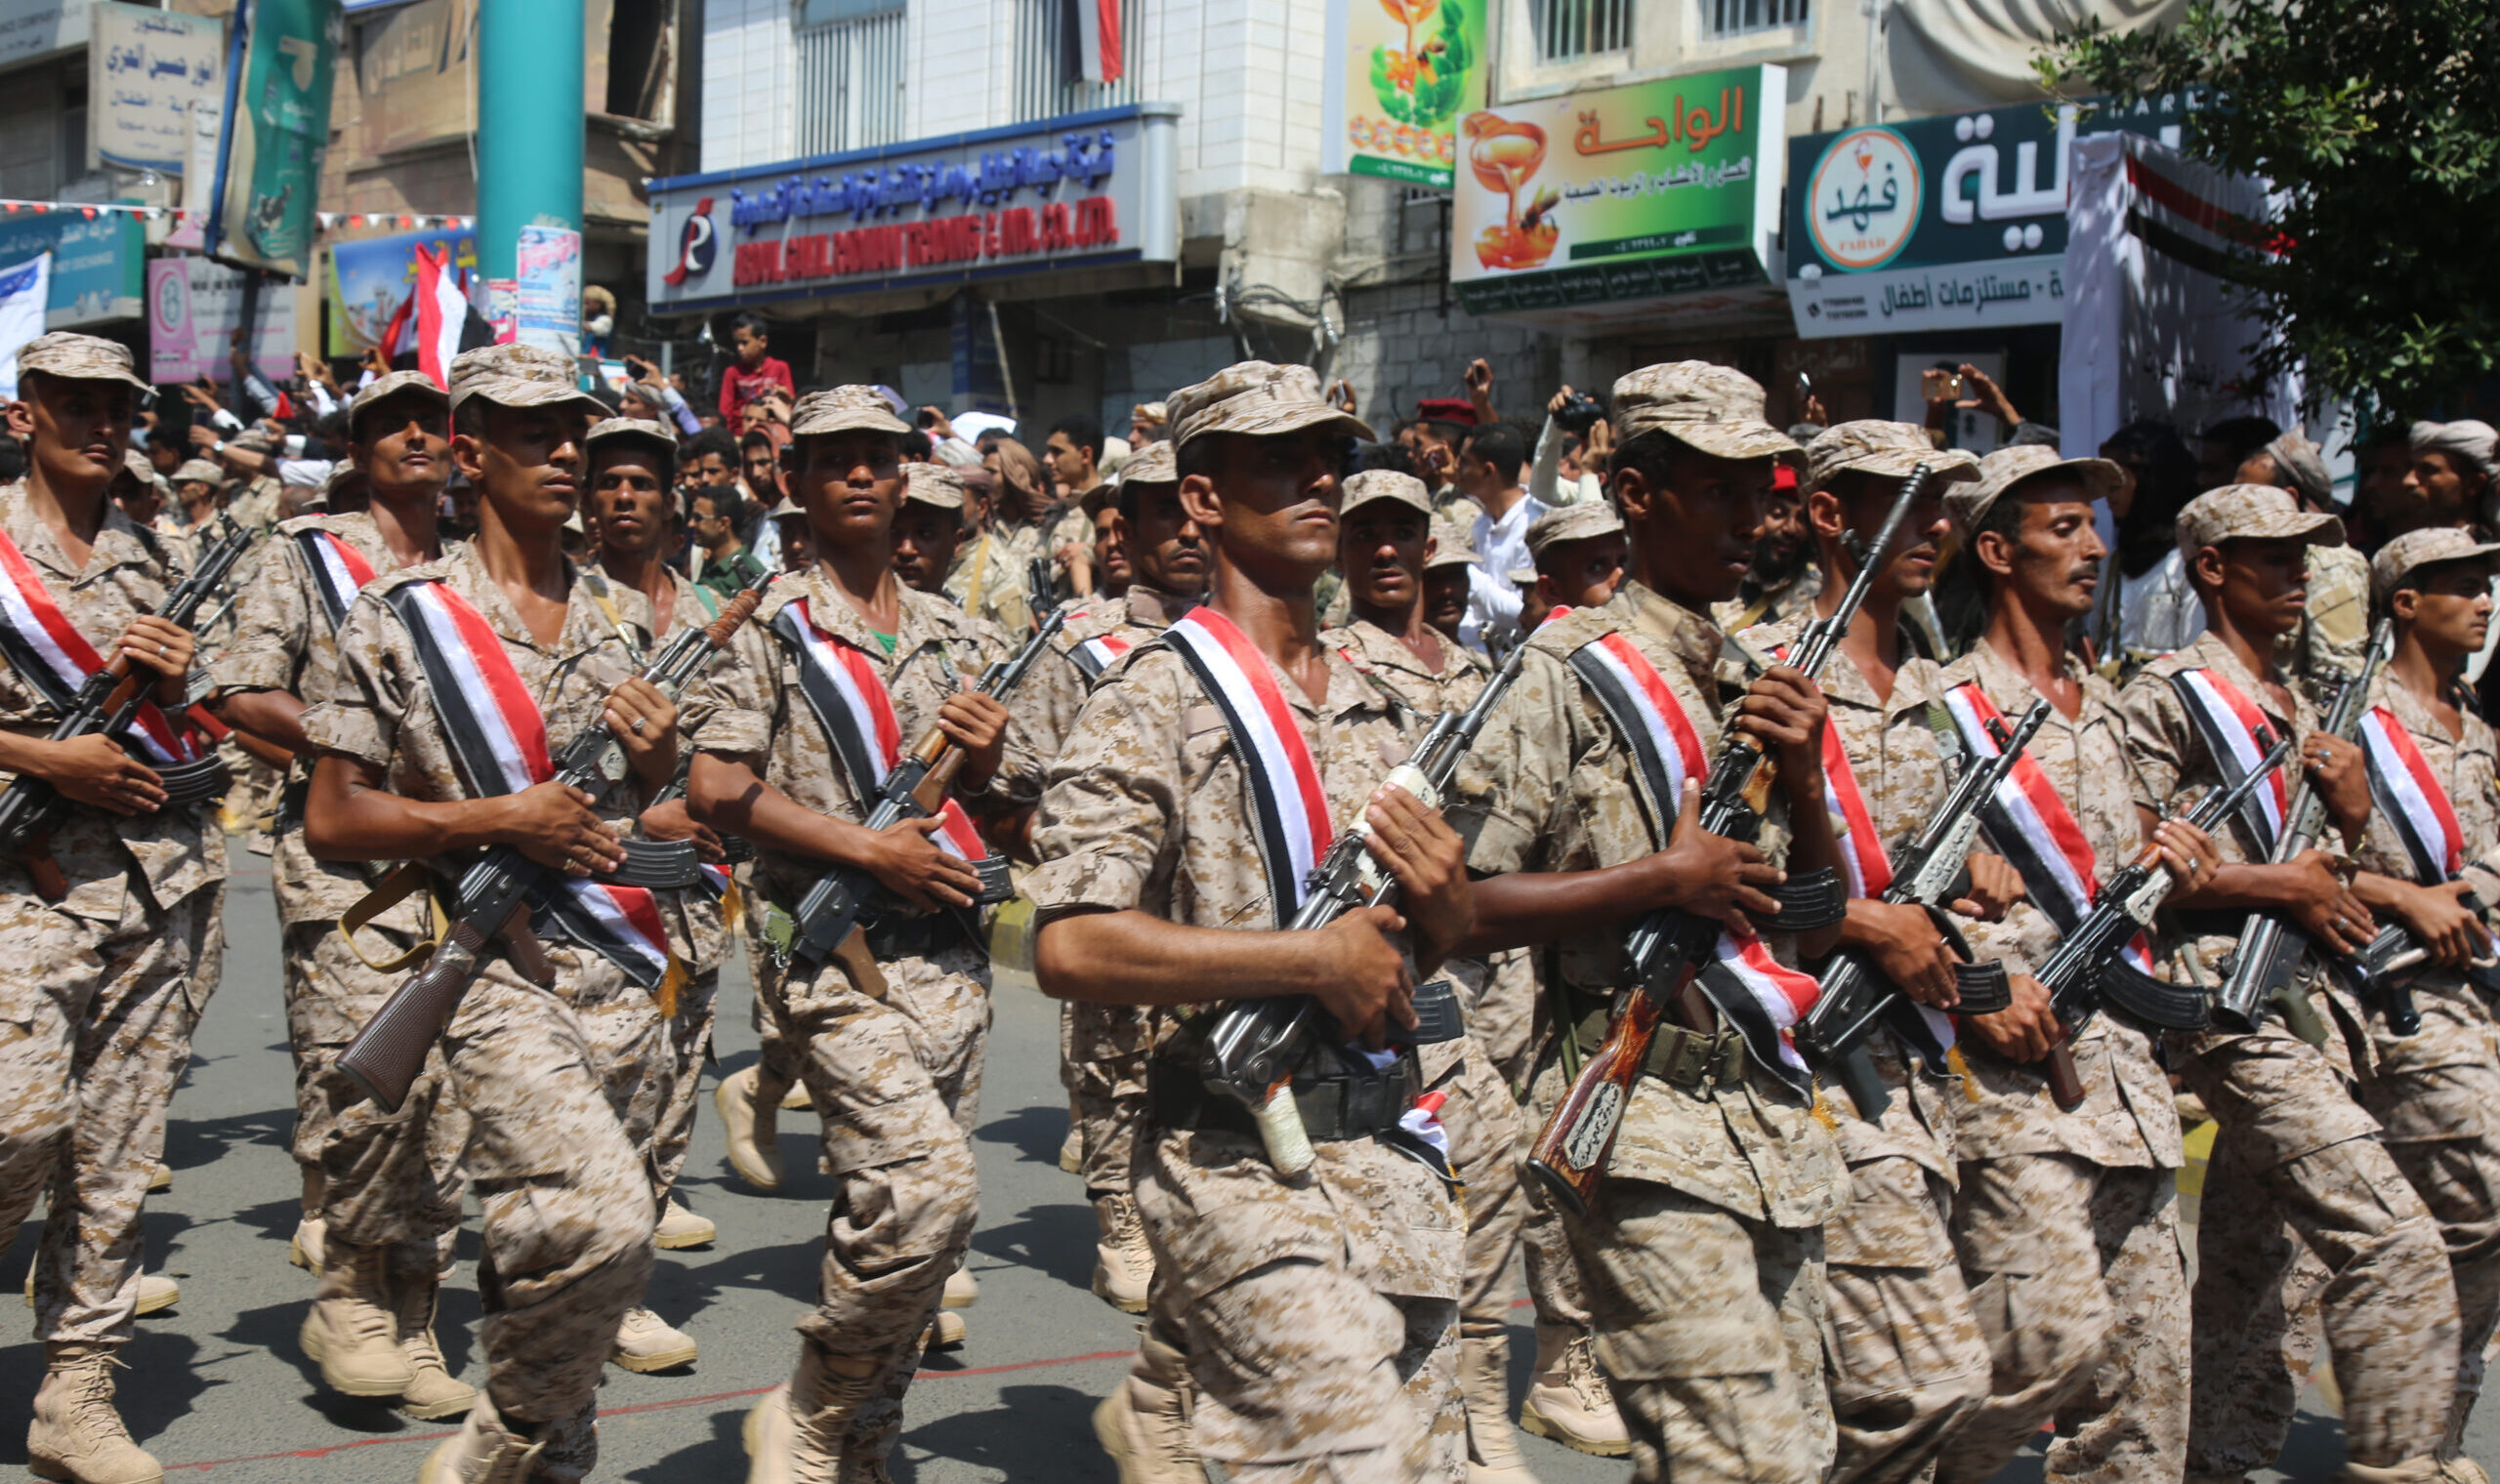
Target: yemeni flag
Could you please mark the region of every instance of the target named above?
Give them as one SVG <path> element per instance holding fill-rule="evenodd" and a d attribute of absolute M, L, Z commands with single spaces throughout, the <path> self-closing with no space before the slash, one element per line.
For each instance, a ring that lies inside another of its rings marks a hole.
<path fill-rule="evenodd" d="M 1084 81 L 1106 84 L 1119 81 L 1124 74 L 1121 0 L 1073 0 L 1080 49 L 1080 74 Z"/>
<path fill-rule="evenodd" d="M 412 249 L 416 278 L 410 295 L 395 314 L 381 342 L 393 358 L 414 350 L 421 370 L 447 392 L 449 367 L 461 349 L 462 333 L 470 309 L 457 273 L 450 266 L 448 244 L 433 250 L 420 243 Z"/>

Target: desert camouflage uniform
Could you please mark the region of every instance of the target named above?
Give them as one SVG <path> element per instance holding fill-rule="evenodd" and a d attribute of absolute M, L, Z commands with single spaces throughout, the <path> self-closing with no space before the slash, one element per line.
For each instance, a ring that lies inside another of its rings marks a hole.
<path fill-rule="evenodd" d="M 2188 1423 L 2188 1295 L 2177 1226 L 2175 1173 L 2185 1158 L 2174 1101 L 2152 1035 L 2104 1013 L 2070 1048 L 2086 1099 L 2071 1113 L 2057 1106 L 2039 1066 L 2010 1063 L 1968 1034 L 1959 1041 L 1969 1073 L 1948 1094 L 1961 1175 L 1953 1221 L 1955 1247 L 1995 1366 L 1991 1400 L 1947 1448 L 1938 1472 L 1945 1484 L 1982 1484 L 2042 1427 L 2055 1420 L 2061 1435 L 2049 1446 L 2048 1476 L 2062 1481 L 2179 1478 Z M 2113 688 L 2070 656 L 2065 670 L 2082 687 L 2081 711 L 2071 720 L 2053 709 L 2026 751 L 2072 814 L 2104 878 L 2141 849 Z M 2057 946 L 2061 930 L 2033 899 L 2017 904 L 2002 924 L 1973 926 L 1966 934 L 1977 958 L 2001 960 L 2010 974 L 2031 974 Z M 2016 718 L 2039 697 L 2028 680 L 1984 639 L 1938 677 L 1938 692 L 1975 680 L 2002 714 Z"/>
<path fill-rule="evenodd" d="M 1191 1420 L 1196 1450 L 1243 1482 L 1374 1478 L 1460 1480 L 1464 1467 L 1464 1422 L 1455 1385 L 1464 1230 L 1447 1185 L 1420 1163 L 1370 1137 L 1318 1143 L 1312 1171 L 1291 1182 L 1276 1175 L 1254 1136 L 1149 1127 L 1135 1190 L 1155 1260 L 1152 1336 L 1187 1356 L 1199 1391 Z M 1035 838 L 1044 864 L 1025 883 L 1039 921 L 1080 910 L 1139 910 L 1189 926 L 1257 930 L 1274 922 L 1239 758 L 1217 712 L 1178 654 L 1160 646 L 1141 650 L 1090 695 L 1065 748 L 1051 767 Z M 1296 680 L 1274 672 L 1322 777 L 1333 821 L 1352 819 L 1411 741 L 1412 714 L 1391 704 L 1332 651 L 1325 698 L 1315 704 Z M 1199 1031 L 1171 1010 L 1155 1010 L 1157 1066 L 1192 1077 Z"/>
<path fill-rule="evenodd" d="M 370 969 L 334 929 L 339 918 L 368 892 L 368 874 L 356 865 L 316 860 L 303 842 L 302 804 L 312 764 L 302 759 L 286 779 L 283 816 L 273 838 L 272 885 L 281 935 L 289 1043 L 296 1066 L 296 1126 L 292 1149 L 299 1164 L 319 1170 L 334 1156 L 340 1164 L 342 1203 L 364 1200 L 355 1175 L 391 1172 L 394 1192 L 416 1201 L 431 1214 L 409 1235 L 428 1238 L 458 1223 L 461 1188 L 456 1166 L 437 1166 L 396 1148 L 403 1133 L 424 1138 L 428 1129 L 380 1112 L 354 1085 L 329 1073 L 338 1055 L 403 977 Z M 335 636 L 298 535 L 307 530 L 326 531 L 353 547 L 380 576 L 396 570 L 396 559 L 369 513 L 286 520 L 275 529 L 236 607 L 233 639 L 212 664 L 212 674 L 224 691 L 277 690 L 315 706 L 330 698 L 336 664 Z M 367 957 L 388 963 L 428 931 L 423 898 L 410 898 L 383 913 L 361 942 Z M 427 1077 L 440 1077 L 439 1053 L 429 1058 Z"/>
<path fill-rule="evenodd" d="M 1834 1347 L 1830 1357 L 1832 1404 L 1840 1442 L 1830 1484 L 1892 1484 L 1926 1476 L 1954 1433 L 1978 1413 L 1989 1396 L 1990 1358 L 1954 1254 L 1948 1222 L 1957 1179 L 1948 1095 L 1961 1090 L 1925 1075 L 1894 1032 L 1879 1029 L 1863 1046 L 1890 1104 L 1878 1122 L 1867 1122 L 1836 1088 L 1824 1090 L 1852 1187 L 1848 1202 L 1824 1228 Z M 1907 639 L 1889 698 L 1880 698 L 1848 654 L 1835 650 L 1819 680 L 1838 735 L 1880 841 L 1895 858 L 1914 841 L 1943 802 L 1952 778 L 1931 713 L 1940 702 L 1937 664 L 1910 653 Z M 1754 662 L 1766 666 L 1794 649 L 1814 614 L 1802 602 L 1796 614 L 1736 636 Z"/>
<path fill-rule="evenodd" d="M 1832 1414 L 1820 1378 L 1829 1336 L 1821 1225 L 1841 1209 L 1848 1187 L 1836 1144 L 1798 1095 L 1749 1062 L 1743 1079 L 1695 1089 L 1646 1075 L 1636 1081 L 1604 1185 L 1589 1217 L 1564 1219 L 1595 1318 L 1598 1349 L 1632 1439 L 1637 1479 L 1691 1479 L 1796 1482 L 1820 1478 L 1835 1454 Z M 1718 745 L 1718 630 L 1636 582 L 1627 582 L 1607 604 L 1555 618 L 1529 638 L 1522 671 L 1462 772 L 1455 821 L 1471 841 L 1470 867 L 1479 872 L 1601 870 L 1644 859 L 1664 845 L 1670 821 L 1648 818 L 1630 782 L 1638 763 L 1564 660 L 1610 631 L 1635 642 L 1678 695 L 1707 754 Z M 1624 982 L 1622 927 L 1574 935 L 1543 949 L 1550 1022 L 1592 1048 L 1612 995 Z M 1567 1090 L 1559 1035 L 1540 1055 L 1523 1125 L 1531 1137 Z"/>
<path fill-rule="evenodd" d="M 1089 1195 L 1132 1191 L 1139 1141 L 1146 1120 L 1146 1013 L 1139 1008 L 1070 1000 L 1060 1002 L 1061 1078 L 1073 1102 L 1082 1152 L 1082 1173 Z M 1122 598 L 1082 603 L 1011 701 L 1017 724 L 1040 761 L 1055 759 L 1070 734 L 1092 682 L 1073 657 L 1077 645 L 1110 635 L 1137 646 L 1150 641 L 1196 601 L 1134 583 Z"/>
<path fill-rule="evenodd" d="M 977 1214 L 976 1173 L 969 1138 L 990 1018 L 990 969 L 985 950 L 949 916 L 895 913 L 868 938 L 889 987 L 879 998 L 830 962 L 811 971 L 794 962 L 772 976 L 768 1010 L 821 1120 L 823 1165 L 836 1178 L 817 1305 L 797 1327 L 830 1355 L 876 1362 L 880 1393 L 854 1415 L 842 1450 L 846 1461 L 883 1460 L 899 1434 L 903 1397 L 917 1363 L 920 1335 L 938 1309 L 944 1282 L 965 1257 Z M 707 712 L 695 740 L 704 753 L 764 759 L 763 780 L 801 806 L 858 824 L 867 812 L 801 691 L 797 661 L 768 630 L 780 609 L 804 596 L 817 627 L 878 663 L 906 748 L 934 724 L 942 702 L 992 658 L 978 624 L 942 598 L 902 589 L 898 631 L 891 657 L 850 602 L 818 570 L 783 578 L 738 641 L 737 653 L 688 688 L 690 701 Z M 790 911 L 832 867 L 823 861 L 760 850 L 754 871 L 755 906 Z M 1034 765 L 1013 734 L 999 788 Z"/>
<path fill-rule="evenodd" d="M 2380 1122 L 2382 1142 L 2426 1204 L 2445 1242 L 2460 1313 L 2459 1373 L 2448 1435 L 2456 1437 L 2481 1389 L 2486 1346 L 2500 1318 L 2500 1049 L 2491 1010 L 2457 970 L 2431 968 L 2410 986 L 2422 1027 L 2410 1038 L 2394 1035 L 2376 1005 L 2354 998 L 2340 978 L 2330 979 L 2332 1006 L 2356 1068 L 2361 1104 Z M 2481 719 L 2461 708 L 2462 737 L 2451 736 L 2415 693 L 2383 672 L 2372 699 L 2406 728 L 2446 793 L 2462 835 L 2467 878 L 2484 903 L 2500 902 L 2500 797 L 2495 796 L 2494 732 Z M 2356 858 L 2360 868 L 2410 882 L 2413 863 L 2383 810 Z M 2297 1311 L 2312 1303 L 2325 1274 L 2312 1262 L 2302 1262 L 2287 1281 L 2284 1308 Z M 2300 1351 L 2314 1345 L 2315 1330 L 2304 1325 L 2290 1339 Z"/>
<path fill-rule="evenodd" d="M 1056 579 L 1064 581 L 1065 569 L 1058 555 L 1062 548 L 1072 544 L 1091 554 L 1097 533 L 1092 519 L 1075 500 L 1048 508 L 1032 519 L 1021 523 L 994 516 L 990 533 L 997 558 L 1013 576 L 1013 586 L 1030 601 L 1029 564 L 1037 557 L 1048 557 Z"/>
<path fill-rule="evenodd" d="M 1796 571 L 1767 587 L 1756 586 L 1749 576 L 1737 597 L 1713 605 L 1713 622 L 1730 632 L 1778 622 L 1797 616 L 1820 594 L 1822 578 L 1818 564 L 1811 556 L 1802 559 Z"/>
<path fill-rule="evenodd" d="M 40 1194 L 48 1194 L 49 1213 L 35 1261 L 36 1336 L 47 1342 L 124 1343 L 130 1339 L 141 1275 L 140 1214 L 151 1170 L 163 1153 L 169 1102 L 190 1058 L 190 1036 L 218 978 L 226 861 L 212 819 L 180 806 L 127 819 L 75 805 L 49 845 L 69 886 L 62 901 L 45 902 L 17 861 L 0 862 L 0 938 L 10 945 L 0 969 L 0 1246 L 12 1241 Z M 20 482 L 0 487 L 0 522 L 70 623 L 104 656 L 132 619 L 162 605 L 169 573 L 121 512 L 108 504 L 85 567 L 70 565 Z M 0 725 L 24 736 L 47 736 L 60 717 L 41 692 L 0 662 Z"/>
<path fill-rule="evenodd" d="M 2336 1276 L 2320 1297 L 2320 1315 L 2344 1397 L 2347 1451 L 2354 1463 L 2382 1467 L 2432 1455 L 2441 1440 L 2457 1369 L 2458 1314 L 2438 1225 L 2378 1138 L 2379 1126 L 2347 1090 L 2348 1056 L 2338 1037 L 2313 1048 L 2272 1017 L 2253 1036 L 2217 1029 L 2169 1037 L 2174 1066 L 2221 1125 L 2200 1209 L 2198 1276 L 2193 1298 L 2195 1377 L 2188 1455 L 2191 1471 L 2231 1473 L 2271 1464 L 2293 1414 L 2281 1378 L 2281 1281 L 2296 1246 L 2282 1231 L 2285 1221 Z M 2168 679 L 2190 668 L 2207 667 L 2257 704 L 2277 735 L 2306 736 L 2316 724 L 2314 710 L 2294 684 L 2288 716 L 2210 631 L 2188 646 L 2146 665 L 2120 696 L 2135 803 L 2160 812 L 2188 805 L 2219 782 L 2219 771 Z M 2219 912 L 2184 914 L 2163 940 L 2174 973 L 2213 985 L 2246 916 Z M 2243 820 L 2214 834 L 2227 864 L 2257 856 Z"/>
<path fill-rule="evenodd" d="M 2307 549 L 2307 602 L 2300 626 L 2276 641 L 2277 666 L 2318 686 L 2359 672 L 2370 633 L 2370 560 L 2351 546 L 2312 546 Z"/>
<path fill-rule="evenodd" d="M 1029 633 L 1032 623 L 1028 576 L 1011 557 L 1009 543 L 994 529 L 961 545 L 943 584 L 945 595 L 972 614 L 995 624 L 1008 633 Z"/>
<path fill-rule="evenodd" d="M 489 1367 L 485 1389 L 501 1418 L 541 1428 L 560 1470 L 587 1472 L 597 1451 L 591 1404 L 623 1312 L 640 1298 L 651 1264 L 654 1216 L 643 1163 L 606 1093 L 612 1060 L 600 1031 L 615 1002 L 650 998 L 608 960 L 583 947 L 548 940 L 557 981 L 551 990 L 531 985 L 500 951 L 485 960 L 440 1043 L 441 1078 L 417 1085 L 397 1118 L 422 1127 L 446 1105 L 465 1108 L 472 1122 L 461 1161 L 483 1209 L 481 1341 Z M 456 766 L 407 628 L 382 598 L 411 582 L 438 579 L 485 618 L 542 713 L 552 752 L 600 719 L 607 694 L 638 670 L 578 579 L 572 583 L 562 634 L 552 646 L 537 641 L 470 546 L 368 584 L 340 629 L 332 698 L 303 716 L 311 742 L 381 771 L 390 790 L 416 801 L 452 802 L 472 797 Z M 342 1201 L 333 1192 L 333 1239 L 377 1246 L 406 1240 L 414 1205 L 402 1200 Z M 621 831 L 638 812 L 630 782 L 600 789 L 597 809 Z M 375 1195 L 391 1189 L 393 1171 L 354 1172 Z M 402 1135 L 393 1143 L 401 1165 L 419 1158 L 423 1141 Z M 621 595 L 629 620 L 647 625 L 648 613 L 638 595 Z M 456 879 L 459 862 L 431 862 L 445 880 Z M 324 1167 L 335 1183 L 348 1174 L 334 1156 Z"/>

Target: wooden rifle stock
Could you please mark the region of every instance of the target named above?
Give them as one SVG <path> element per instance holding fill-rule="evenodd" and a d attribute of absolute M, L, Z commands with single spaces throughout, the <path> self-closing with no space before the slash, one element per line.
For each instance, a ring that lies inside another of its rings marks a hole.
<path fill-rule="evenodd" d="M 2086 1094 L 2071 1052 L 2070 1037 L 2062 1027 L 2044 1062 L 2043 1074 L 2052 1096 L 2062 1110 L 2071 1112 L 2083 1104 Z"/>
<path fill-rule="evenodd" d="M 1694 965 L 1678 965 L 1684 978 L 1672 995 L 1655 994 L 1645 988 L 1633 992 L 1621 1012 L 1612 1017 L 1605 1039 L 1590 1056 L 1546 1125 L 1530 1154 L 1529 1169 L 1573 1215 L 1586 1216 L 1594 1203 L 1634 1091 L 1672 1005 L 1677 1022 L 1689 1031 L 1706 1032 L 1717 1023 L 1714 1012 L 1696 984 Z M 1576 1035 L 1576 1028 L 1563 1027 L 1561 1034 Z"/>

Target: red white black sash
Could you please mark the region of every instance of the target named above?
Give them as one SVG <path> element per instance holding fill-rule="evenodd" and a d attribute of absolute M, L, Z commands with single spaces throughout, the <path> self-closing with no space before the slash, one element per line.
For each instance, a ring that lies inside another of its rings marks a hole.
<path fill-rule="evenodd" d="M 475 607 L 440 581 L 422 581 L 393 589 L 386 599 L 409 631 L 434 707 L 462 776 L 473 796 L 482 798 L 516 794 L 556 775 L 541 710 L 490 624 Z M 661 910 L 652 890 L 551 875 L 544 894 L 532 899 L 533 923 L 604 956 L 641 988 L 658 988 L 668 979 L 674 962 Z"/>
<path fill-rule="evenodd" d="M 2216 763 L 2225 786 L 2232 786 L 2258 765 L 2274 740 L 2272 730 L 2257 704 L 2229 680 L 2210 669 L 2191 669 L 2169 679 Z M 2256 857 L 2270 856 L 2284 826 L 2289 801 L 2284 769 L 2277 768 L 2251 795 L 2242 809 L 2242 818 L 2257 842 Z"/>
<path fill-rule="evenodd" d="M 2027 892 L 2062 932 L 2071 931 L 2087 915 L 2100 888 L 2096 853 L 2068 806 L 2036 760 L 2025 754 L 1980 810 L 1981 825 L 1993 845 L 2021 875 Z M 1965 747 L 1978 759 L 1994 759 L 2001 751 L 1989 723 L 2006 720 L 1976 680 L 1948 689 L 1943 700 Z M 2125 947 L 2125 954 L 2148 974 L 2153 969 L 2151 944 L 2140 930 Z"/>
<path fill-rule="evenodd" d="M 29 560 L 4 529 L 0 531 L 0 656 L 58 711 L 68 712 L 88 680 L 104 667 L 105 661 L 63 612 Z M 143 762 L 158 767 L 197 760 L 204 751 L 152 702 L 144 702 L 120 740 L 136 749 Z"/>
<path fill-rule="evenodd" d="M 1634 760 L 1636 781 L 1648 800 L 1661 847 L 1671 833 L 1687 779 L 1706 778 L 1708 763 L 1697 731 L 1669 683 L 1626 635 L 1608 634 L 1572 652 L 1567 662 L 1624 738 Z M 1712 1002 L 1743 1035 L 1755 1062 L 1801 1092 L 1811 1091 L 1812 1077 L 1787 1033 L 1819 997 L 1820 984 L 1812 975 L 1779 965 L 1757 937 L 1721 932 L 1714 961 L 1698 979 Z"/>
<path fill-rule="evenodd" d="M 1309 877 L 1333 841 L 1333 827 L 1322 779 L 1290 705 L 1264 656 L 1229 618 L 1202 604 L 1166 629 L 1162 639 L 1179 654 L 1225 720 L 1250 790 L 1259 846 L 1278 928 L 1289 924 L 1300 908 Z"/>
<path fill-rule="evenodd" d="M 810 599 L 801 596 L 782 606 L 771 627 L 798 661 L 802 692 L 843 765 L 855 798 L 865 803 L 876 798 L 890 769 L 900 760 L 902 747 L 900 727 L 877 659 L 813 623 Z M 939 805 L 940 828 L 933 836 L 939 847 L 968 861 L 984 858 L 988 852 L 974 824 L 957 802 L 948 797 Z"/>
<path fill-rule="evenodd" d="M 1069 650 L 1070 657 L 1089 682 L 1099 679 L 1111 666 L 1131 651 L 1134 645 L 1126 639 L 1107 634 L 1076 643 Z"/>
<path fill-rule="evenodd" d="M 371 565 L 354 547 L 334 533 L 313 526 L 295 532 L 295 539 L 320 598 L 322 608 L 334 633 L 340 627 L 357 593 L 377 575 Z"/>
<path fill-rule="evenodd" d="M 1823 729 L 1821 747 L 1827 810 L 1845 825 L 1843 862 L 1850 899 L 1878 898 L 1889 886 L 1895 874 L 1848 756 L 1837 721 L 1827 721 Z M 1784 645 L 1772 648 L 1772 658 L 1785 664 L 1787 651 Z"/>
<path fill-rule="evenodd" d="M 2407 728 L 2389 708 L 2377 707 L 2364 714 L 2359 729 L 2373 800 L 2394 825 L 2410 857 L 2418 885 L 2436 885 L 2453 879 L 2465 863 L 2462 829 L 2446 791 Z"/>

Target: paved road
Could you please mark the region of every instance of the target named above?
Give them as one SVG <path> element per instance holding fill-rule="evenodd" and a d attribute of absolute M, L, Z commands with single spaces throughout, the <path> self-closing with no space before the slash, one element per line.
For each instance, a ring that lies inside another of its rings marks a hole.
<path fill-rule="evenodd" d="M 236 853 L 225 982 L 199 1033 L 196 1061 L 175 1106 L 168 1155 L 177 1182 L 148 1203 L 146 1262 L 181 1279 L 184 1301 L 141 1323 L 121 1386 L 126 1419 L 177 1479 L 206 1473 L 232 1484 L 410 1480 L 440 1426 L 325 1393 L 294 1343 L 312 1283 L 284 1259 L 296 1207 L 296 1174 L 286 1153 L 291 1089 L 266 860 Z M 1055 1010 L 1020 976 L 1003 976 L 978 1145 L 983 1207 L 972 1263 L 982 1289 L 967 1348 L 925 1369 L 914 1388 L 896 1476 L 907 1484 L 1105 1481 L 1111 1470 L 1090 1434 L 1089 1409 L 1119 1378 L 1134 1340 L 1131 1323 L 1089 1294 L 1093 1224 L 1079 1188 L 1054 1163 L 1065 1117 L 1055 1069 Z M 749 1194 L 728 1171 L 707 1092 L 685 1183 L 690 1203 L 720 1223 L 721 1241 L 708 1251 L 661 1255 L 649 1301 L 702 1343 L 701 1361 L 683 1373 L 646 1377 L 610 1370 L 602 1394 L 603 1478 L 649 1481 L 743 1478 L 738 1425 L 753 1397 L 786 1377 L 796 1345 L 790 1328 L 812 1293 L 829 1181 L 813 1170 L 812 1114 L 783 1114 L 784 1151 L 793 1178 L 777 1198 Z M 38 1346 L 0 1344 L 0 1474 L 22 1476 L 24 1409 L 41 1377 Z M 455 1370 L 477 1378 L 474 1230 L 443 1306 L 442 1340 Z M 2323 1483 L 2342 1461 L 2334 1422 L 2309 1416 L 2287 1454 L 2292 1479 Z M 1544 1484 L 1621 1481 L 1626 1466 L 1522 1439 Z M 733 1070 L 755 1054 L 744 976 L 733 965 L 722 995 L 721 1062 Z M 17 1293 L 34 1250 L 31 1228 L 0 1261 L 0 1295 Z M 1515 1387 L 1523 1385 L 1529 1337 L 1523 1308 L 1515 1337 Z M 2485 1408 L 2479 1456 L 2500 1464 L 2500 1428 Z M 2008 1483 L 2039 1479 L 2036 1456 L 2008 1469 Z"/>

